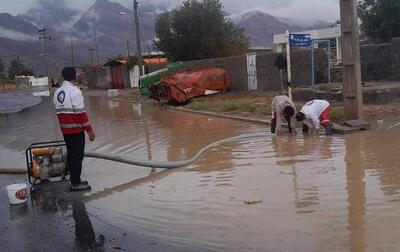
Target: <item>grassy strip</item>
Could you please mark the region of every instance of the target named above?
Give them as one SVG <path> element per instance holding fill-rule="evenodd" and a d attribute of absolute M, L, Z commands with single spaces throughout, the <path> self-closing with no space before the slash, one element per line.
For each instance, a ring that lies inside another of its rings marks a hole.
<path fill-rule="evenodd" d="M 330 116 L 330 120 L 334 122 L 343 122 L 344 120 L 344 111 L 343 107 L 332 107 L 331 109 Z"/>
<path fill-rule="evenodd" d="M 271 116 L 271 110 L 270 106 L 260 105 L 249 102 L 226 100 L 195 100 L 183 106 L 185 108 L 200 111 L 223 112 L 245 112 L 251 114 L 263 116 Z M 344 122 L 344 114 L 343 107 L 339 106 L 334 106 L 331 108 L 330 119 L 335 122 Z"/>

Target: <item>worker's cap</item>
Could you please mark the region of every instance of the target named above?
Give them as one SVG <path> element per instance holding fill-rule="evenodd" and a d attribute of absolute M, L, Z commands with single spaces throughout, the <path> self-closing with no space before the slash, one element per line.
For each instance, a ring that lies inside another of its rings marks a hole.
<path fill-rule="evenodd" d="M 284 112 L 286 115 L 291 117 L 292 116 L 295 114 L 295 111 L 293 107 L 291 106 L 287 106 L 284 108 Z"/>
<path fill-rule="evenodd" d="M 75 80 L 76 78 L 76 71 L 74 67 L 66 67 L 62 69 L 62 75 L 65 80 L 70 81 Z"/>
<path fill-rule="evenodd" d="M 299 121 L 303 121 L 305 117 L 304 113 L 300 112 L 299 111 L 296 115 L 296 120 Z"/>

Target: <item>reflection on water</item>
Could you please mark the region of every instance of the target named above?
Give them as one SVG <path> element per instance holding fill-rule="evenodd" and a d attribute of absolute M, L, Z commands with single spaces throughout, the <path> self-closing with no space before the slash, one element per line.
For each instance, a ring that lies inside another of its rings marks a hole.
<path fill-rule="evenodd" d="M 57 183 L 52 186 L 44 185 L 46 186 L 37 187 L 32 194 L 32 201 L 36 208 L 40 209 L 46 213 L 56 213 L 59 211 L 66 212 L 70 209 L 72 209 L 72 218 L 74 222 L 75 242 L 76 247 L 82 251 L 104 251 L 104 247 L 105 237 L 100 234 L 97 238 L 83 200 L 83 194 L 79 193 L 75 193 L 68 197 L 65 193 L 68 189 L 68 185 L 65 183 Z"/>
<path fill-rule="evenodd" d="M 400 144 L 400 129 L 394 121 L 390 123 L 393 127 L 382 124 L 372 131 L 346 136 L 287 136 L 277 137 L 267 133 L 266 127 L 240 122 L 170 111 L 149 105 L 122 103 L 91 97 L 87 97 L 87 109 L 98 138 L 86 147 L 92 150 L 118 154 L 146 160 L 177 160 L 190 158 L 200 149 L 211 142 L 243 133 L 266 132 L 265 137 L 228 143 L 213 148 L 196 163 L 188 167 L 174 170 L 163 170 L 142 168 L 93 159 L 85 159 L 84 176 L 90 180 L 93 190 L 78 201 L 66 203 L 76 212 L 84 212 L 87 206 L 104 220 L 129 232 L 189 247 L 226 251 L 268 251 L 272 250 L 295 251 L 373 251 L 377 250 L 396 251 L 399 245 L 397 234 L 400 230 L 400 226 L 397 222 L 400 214 L 400 178 L 398 169 L 400 162 L 397 156 Z M 22 113 L 0 117 L 0 166 L 21 167 L 24 163 L 22 152 L 28 143 L 61 138 L 51 102 L 45 99 L 43 103 Z M 57 203 L 50 201 L 40 207 L 41 211 L 48 211 L 57 205 L 56 211 L 63 211 L 63 201 L 58 199 Z M 243 204 L 243 199 L 263 199 L 262 203 L 250 206 Z M 89 229 L 90 217 L 74 220 Z M 84 240 L 93 241 L 94 233 L 89 232 Z"/>

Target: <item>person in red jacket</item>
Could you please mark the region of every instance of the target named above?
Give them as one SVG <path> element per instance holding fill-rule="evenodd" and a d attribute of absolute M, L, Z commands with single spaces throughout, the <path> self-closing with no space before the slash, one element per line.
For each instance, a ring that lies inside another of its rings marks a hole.
<path fill-rule="evenodd" d="M 53 101 L 55 105 L 56 111 L 60 126 L 67 148 L 67 167 L 70 174 L 70 191 L 86 190 L 90 190 L 91 188 L 87 181 L 82 181 L 81 179 L 82 163 L 84 155 L 85 141 L 85 136 L 84 132 L 86 131 L 90 141 L 94 140 L 95 136 L 87 115 L 84 108 L 84 98 L 79 88 L 74 85 L 76 78 L 76 70 L 72 67 L 65 67 L 62 71 L 62 75 L 64 79 L 62 85 L 54 94 Z"/>

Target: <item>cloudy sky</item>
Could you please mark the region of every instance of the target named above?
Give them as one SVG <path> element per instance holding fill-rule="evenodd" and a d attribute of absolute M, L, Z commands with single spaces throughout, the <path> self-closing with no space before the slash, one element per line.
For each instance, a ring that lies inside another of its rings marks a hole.
<path fill-rule="evenodd" d="M 309 21 L 321 20 L 328 21 L 336 21 L 339 17 L 339 0 L 222 0 L 225 10 L 230 13 L 237 14 L 252 10 L 260 10 L 268 13 L 272 15 L 300 20 Z M 0 12 L 7 12 L 14 15 L 26 12 L 37 0 L 0 0 Z M 88 9 L 96 0 L 69 0 L 65 3 L 75 9 L 81 10 L 82 12 Z M 166 4 L 172 7 L 176 6 L 183 1 L 181 0 L 147 0 L 145 4 Z M 113 0 L 111 1 L 119 2 L 127 7 L 131 8 L 132 4 L 132 0 Z M 53 0 L 57 2 L 62 0 Z"/>

